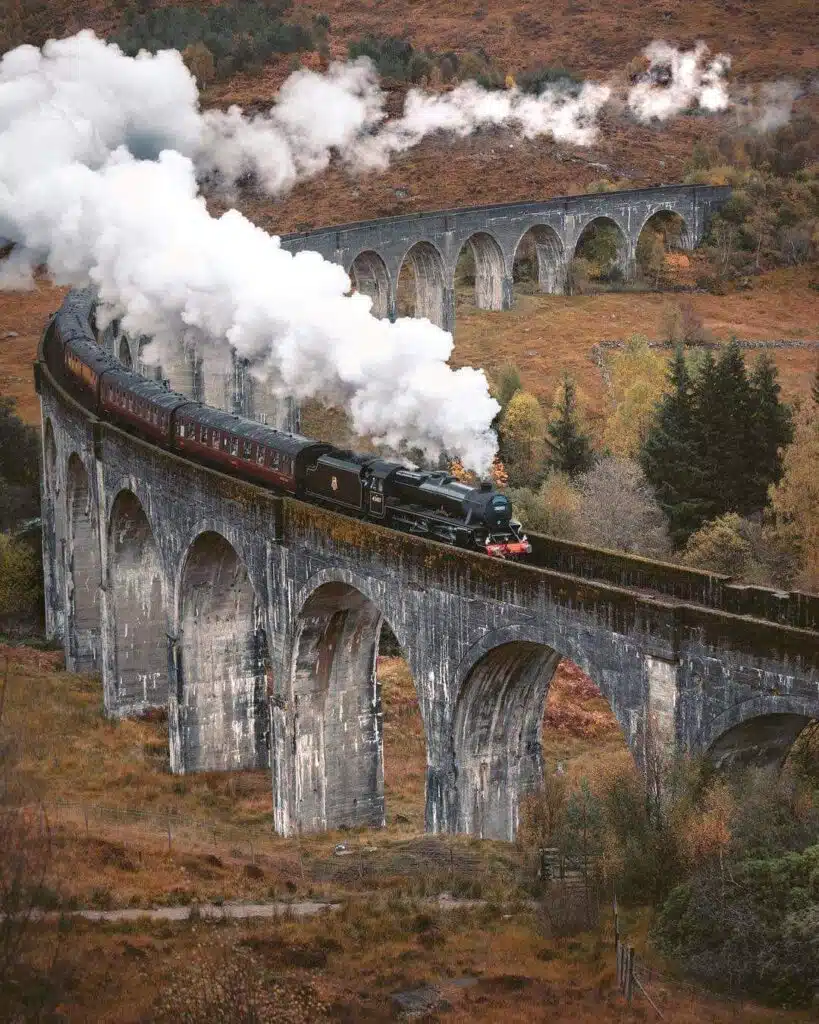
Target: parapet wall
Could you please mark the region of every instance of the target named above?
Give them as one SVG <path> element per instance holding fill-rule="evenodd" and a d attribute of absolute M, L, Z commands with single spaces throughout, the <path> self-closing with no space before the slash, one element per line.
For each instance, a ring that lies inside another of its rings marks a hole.
<path fill-rule="evenodd" d="M 613 584 L 704 606 L 742 616 L 749 616 L 808 630 L 819 629 L 819 596 L 798 592 L 786 592 L 734 582 L 730 576 L 652 560 L 551 537 L 534 534 L 529 536 L 533 546 L 533 558 L 536 563 L 572 575 L 609 582 Z"/>

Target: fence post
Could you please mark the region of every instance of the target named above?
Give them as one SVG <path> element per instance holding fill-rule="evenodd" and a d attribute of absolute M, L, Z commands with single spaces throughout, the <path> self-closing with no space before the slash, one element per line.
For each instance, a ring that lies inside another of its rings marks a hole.
<path fill-rule="evenodd" d="M 626 989 L 625 993 L 627 1002 L 630 1004 L 632 1000 L 634 963 L 634 951 L 633 947 L 629 946 L 626 952 Z"/>
<path fill-rule="evenodd" d="M 613 907 L 614 929 L 614 934 L 615 948 L 617 948 L 619 944 L 620 933 L 619 932 L 619 918 L 616 892 L 613 897 Z"/>

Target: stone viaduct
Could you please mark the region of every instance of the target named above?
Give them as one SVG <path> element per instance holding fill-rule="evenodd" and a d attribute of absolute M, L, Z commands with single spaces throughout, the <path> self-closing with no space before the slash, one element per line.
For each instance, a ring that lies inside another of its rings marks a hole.
<path fill-rule="evenodd" d="M 469 249 L 474 259 L 476 306 L 490 310 L 510 309 L 513 302 L 513 267 L 527 239 L 537 263 L 539 286 L 546 293 L 563 293 L 567 272 L 583 232 L 595 223 L 612 226 L 618 240 L 618 263 L 625 277 L 632 273 L 639 236 L 650 220 L 663 212 L 679 217 L 681 247 L 691 249 L 701 242 L 710 218 L 730 194 L 730 186 L 667 186 L 651 188 L 410 215 L 282 236 L 282 246 L 291 252 L 314 251 L 345 268 L 355 289 L 372 296 L 375 316 L 396 317 L 398 279 L 404 265 L 412 269 L 415 293 L 414 312 L 451 331 L 455 322 L 454 278 L 460 254 Z M 125 364 L 147 375 L 167 379 L 172 389 L 227 411 L 256 418 L 283 429 L 298 429 L 299 415 L 294 402 L 261 394 L 243 363 L 235 359 L 227 365 L 204 365 L 196 353 L 182 346 L 160 366 L 148 360 L 145 350 L 149 339 L 130 338 L 121 333 L 116 322 L 98 331 L 92 314 L 92 325 L 99 341 Z"/>
<path fill-rule="evenodd" d="M 819 715 L 819 598 L 734 585 L 727 578 L 536 536 L 533 564 L 506 563 L 345 518 L 192 464 L 95 418 L 66 395 L 41 361 L 37 373 L 42 409 L 44 457 L 43 504 L 45 588 L 48 632 L 63 639 L 69 669 L 101 673 L 107 714 L 122 717 L 167 704 L 172 770 L 178 772 L 271 767 L 275 829 L 282 833 L 384 823 L 381 697 L 376 665 L 380 628 L 387 621 L 406 654 L 416 684 L 427 743 L 426 828 L 510 839 L 515 835 L 520 797 L 542 777 L 540 734 L 550 679 L 560 657 L 568 656 L 589 674 L 609 702 L 638 763 L 654 743 L 709 753 L 721 763 L 737 760 L 776 763 L 808 721 Z M 91 297 L 75 292 L 54 317 L 61 331 L 90 333 Z"/>
<path fill-rule="evenodd" d="M 619 268 L 626 278 L 633 272 L 638 239 L 647 222 L 659 213 L 674 213 L 682 220 L 681 247 L 690 249 L 701 243 L 711 215 L 731 193 L 728 186 L 674 186 L 632 190 L 415 214 L 283 236 L 282 246 L 292 252 L 316 251 L 329 260 L 343 265 L 356 289 L 372 296 L 375 315 L 395 318 L 399 274 L 406 263 L 411 266 L 415 284 L 415 316 L 424 316 L 449 331 L 455 328 L 454 274 L 460 255 L 468 246 L 475 262 L 475 298 L 478 308 L 493 310 L 510 309 L 513 299 L 513 267 L 523 239 L 530 238 L 537 258 L 539 287 L 545 293 L 563 293 L 569 266 L 583 232 L 592 224 L 606 224 L 616 229 Z"/>

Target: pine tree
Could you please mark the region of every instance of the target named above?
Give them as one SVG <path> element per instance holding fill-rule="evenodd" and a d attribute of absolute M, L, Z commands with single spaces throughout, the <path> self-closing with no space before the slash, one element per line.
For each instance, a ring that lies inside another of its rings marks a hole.
<path fill-rule="evenodd" d="M 567 375 L 563 378 L 556 407 L 558 416 L 550 422 L 547 431 L 547 440 L 550 450 L 550 461 L 553 467 L 566 473 L 573 479 L 589 470 L 595 460 L 588 436 L 581 430 L 577 410 L 575 384 Z"/>
<path fill-rule="evenodd" d="M 708 354 L 694 383 L 694 403 L 695 417 L 702 432 L 703 446 L 701 456 L 702 487 L 701 495 L 705 517 L 709 519 L 733 511 L 745 514 L 758 510 L 765 501 L 754 505 L 755 435 L 753 419 L 754 405 L 743 357 L 738 345 L 733 342 L 723 350 L 717 362 Z"/>
<path fill-rule="evenodd" d="M 793 441 L 794 431 L 790 407 L 781 401 L 776 366 L 768 356 L 762 355 L 757 361 L 750 379 L 752 402 L 753 429 L 752 434 L 754 450 L 752 454 L 752 477 L 749 483 L 748 496 L 752 512 L 765 506 L 770 485 L 778 483 L 782 476 L 782 450 Z"/>
<path fill-rule="evenodd" d="M 659 403 L 655 420 L 649 432 L 640 455 L 640 461 L 647 479 L 654 489 L 658 501 L 668 520 L 671 538 L 676 546 L 681 546 L 707 517 L 702 498 L 702 481 L 700 469 L 703 441 L 695 413 L 693 387 L 681 345 L 670 367 L 670 390 Z"/>

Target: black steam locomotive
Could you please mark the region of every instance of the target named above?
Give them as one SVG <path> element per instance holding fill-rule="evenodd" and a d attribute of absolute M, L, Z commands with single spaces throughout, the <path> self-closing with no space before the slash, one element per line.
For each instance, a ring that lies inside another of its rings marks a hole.
<path fill-rule="evenodd" d="M 188 457 L 323 506 L 438 541 L 504 558 L 530 554 L 531 546 L 513 517 L 510 500 L 487 483 L 472 488 L 444 472 L 418 472 L 376 456 L 359 454 L 294 434 L 281 432 L 256 422 L 210 408 L 130 371 L 91 340 L 80 309 L 75 313 L 69 306 L 50 324 L 45 337 L 45 359 L 52 373 L 80 403 L 97 415 Z"/>

